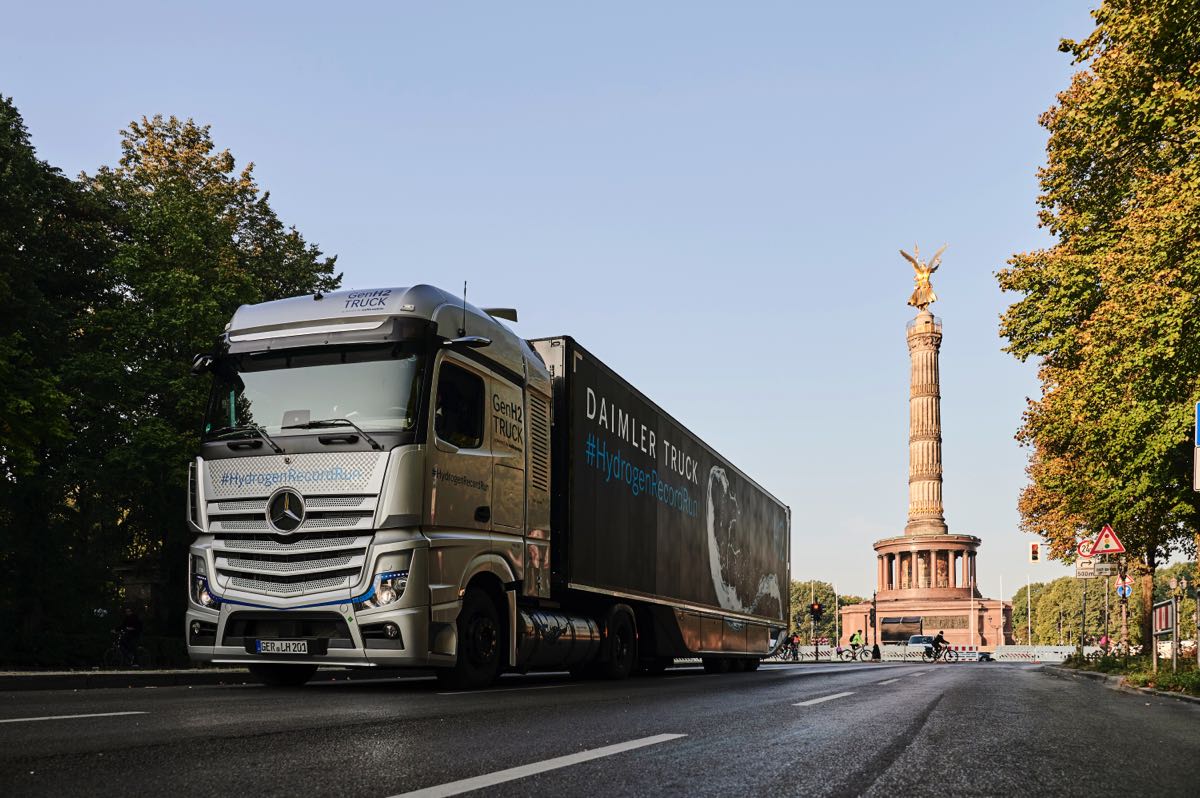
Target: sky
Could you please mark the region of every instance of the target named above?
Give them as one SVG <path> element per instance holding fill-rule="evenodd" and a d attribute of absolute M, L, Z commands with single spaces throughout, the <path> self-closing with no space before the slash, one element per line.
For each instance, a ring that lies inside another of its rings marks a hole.
<path fill-rule="evenodd" d="M 945 331 L 941 355 L 945 516 L 952 532 L 980 536 L 980 587 L 987 597 L 1009 597 L 1028 579 L 1041 582 L 1069 572 L 1057 564 L 1029 565 L 1016 507 L 1028 454 L 1013 440 L 1028 396 L 1038 395 L 1035 367 L 1003 353 L 997 318 L 1016 297 L 999 292 L 994 276 L 1012 254 L 1050 244 L 1036 220 L 1037 168 L 1044 162 L 1046 134 L 1036 123 L 1074 71 L 1057 42 L 1089 33 L 1091 1 L 1004 3 L 387 3 L 337 6 L 299 3 L 13 3 L 0 27 L 0 88 L 21 110 L 39 156 L 72 175 L 117 162 L 120 130 L 143 115 L 178 115 L 209 125 L 217 145 L 250 162 L 280 217 L 337 259 L 348 289 L 432 283 L 457 292 L 465 279 L 475 305 L 518 307 L 525 337 L 570 334 L 792 508 L 792 578 L 831 580 L 842 593 L 869 595 L 875 579 L 873 541 L 903 533 L 907 508 L 908 356 L 904 337 L 913 272 L 897 250 L 950 244 L 933 282 Z"/>

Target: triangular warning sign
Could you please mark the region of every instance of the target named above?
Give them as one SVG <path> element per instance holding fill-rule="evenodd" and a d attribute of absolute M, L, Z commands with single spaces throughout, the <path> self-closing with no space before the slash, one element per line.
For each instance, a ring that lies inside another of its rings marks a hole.
<path fill-rule="evenodd" d="M 1091 556 L 1102 554 L 1117 554 L 1126 552 L 1125 548 L 1109 524 L 1105 524 L 1092 547 Z"/>

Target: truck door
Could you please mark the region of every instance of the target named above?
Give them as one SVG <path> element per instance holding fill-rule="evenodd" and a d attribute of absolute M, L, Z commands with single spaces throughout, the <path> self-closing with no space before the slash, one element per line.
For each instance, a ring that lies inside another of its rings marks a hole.
<path fill-rule="evenodd" d="M 438 366 L 434 384 L 429 455 L 427 523 L 430 527 L 490 531 L 492 522 L 492 457 L 487 405 L 490 394 L 490 379 L 485 372 L 457 355 L 448 352 L 443 354 Z"/>
<path fill-rule="evenodd" d="M 493 523 L 495 531 L 523 535 L 525 523 L 525 412 L 523 390 L 502 377 L 495 376 L 491 379 L 490 410 L 493 462 Z"/>

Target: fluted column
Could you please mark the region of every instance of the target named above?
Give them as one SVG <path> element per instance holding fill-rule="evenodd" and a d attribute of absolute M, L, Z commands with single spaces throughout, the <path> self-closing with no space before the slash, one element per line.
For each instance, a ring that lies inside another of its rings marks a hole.
<path fill-rule="evenodd" d="M 957 552 L 951 549 L 948 553 L 948 570 L 949 588 L 957 588 Z"/>
<path fill-rule="evenodd" d="M 942 337 L 941 324 L 928 310 L 924 310 L 909 324 L 907 342 L 910 353 L 910 420 L 909 509 L 905 534 L 945 534 L 947 530 L 943 515 L 940 407 L 940 380 L 938 357 Z"/>

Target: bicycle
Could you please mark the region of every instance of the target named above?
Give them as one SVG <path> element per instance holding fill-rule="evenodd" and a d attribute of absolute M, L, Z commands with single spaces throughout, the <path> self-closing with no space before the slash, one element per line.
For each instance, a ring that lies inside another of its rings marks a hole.
<path fill-rule="evenodd" d="M 132 651 L 127 650 L 122 644 L 124 640 L 123 630 L 114 632 L 114 642 L 104 653 L 102 657 L 102 667 L 111 669 L 122 668 L 140 668 L 145 667 L 148 660 L 148 654 L 145 648 L 138 646 Z"/>
<path fill-rule="evenodd" d="M 842 661 L 848 662 L 852 662 L 856 660 L 866 662 L 871 659 L 871 652 L 864 646 L 858 646 L 844 649 L 840 652 L 839 656 Z"/>
<path fill-rule="evenodd" d="M 781 661 L 799 661 L 799 648 L 789 640 L 782 644 L 776 654 L 777 658 Z"/>
<path fill-rule="evenodd" d="M 929 663 L 940 661 L 948 663 L 957 662 L 959 658 L 958 653 L 948 647 L 943 647 L 935 654 L 932 647 L 927 647 L 922 656 L 923 661 Z"/>

